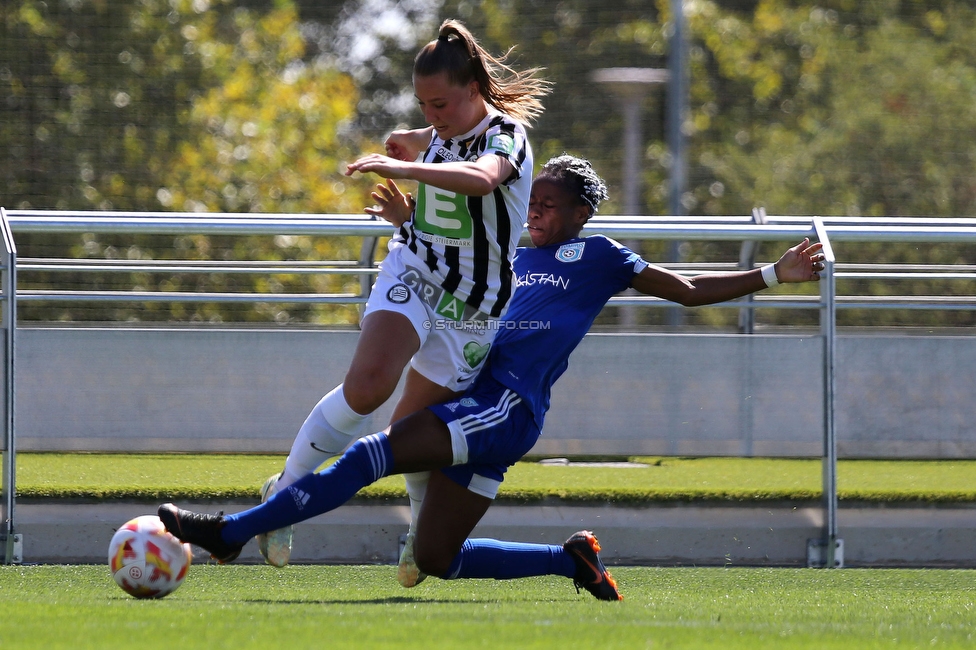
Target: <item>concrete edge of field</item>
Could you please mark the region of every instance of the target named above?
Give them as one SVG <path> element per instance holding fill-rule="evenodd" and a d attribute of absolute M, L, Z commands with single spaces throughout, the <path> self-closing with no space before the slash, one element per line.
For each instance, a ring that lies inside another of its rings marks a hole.
<path fill-rule="evenodd" d="M 600 539 L 604 561 L 612 565 L 782 566 L 807 567 L 807 540 L 820 538 L 823 512 L 819 505 L 782 502 L 758 504 L 647 504 L 643 505 L 561 504 L 549 501 L 536 505 L 494 503 L 472 536 L 518 541 L 560 544 L 576 530 L 591 529 Z M 931 505 L 919 504 L 856 504 L 839 508 L 838 521 L 845 567 L 909 567 L 976 568 L 976 504 Z M 22 536 L 21 559 L 24 564 L 106 563 L 108 544 L 116 528 L 132 517 L 153 513 L 157 504 L 141 501 L 76 502 L 34 499 L 16 505 L 16 532 Z M 357 502 L 296 525 L 293 563 L 352 564 L 394 564 L 398 557 L 400 536 L 406 532 L 410 509 L 405 504 Z M 181 506 L 207 512 L 238 512 L 254 504 L 237 500 L 224 502 L 177 502 Z M 262 561 L 252 540 L 245 548 L 238 562 L 255 563 Z M 206 562 L 205 555 L 196 548 L 196 562 Z"/>

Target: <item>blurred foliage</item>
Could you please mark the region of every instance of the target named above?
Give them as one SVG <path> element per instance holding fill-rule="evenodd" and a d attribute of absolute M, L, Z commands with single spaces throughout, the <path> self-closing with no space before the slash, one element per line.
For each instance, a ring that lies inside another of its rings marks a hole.
<path fill-rule="evenodd" d="M 10 92 L 5 110 L 17 120 L 0 122 L 11 154 L 0 161 L 5 187 L 0 196 L 5 206 L 26 208 L 342 213 L 361 211 L 373 180 L 342 178 L 345 163 L 362 150 L 358 134 L 347 126 L 355 115 L 358 93 L 350 78 L 325 63 L 309 60 L 295 6 L 286 0 L 257 12 L 224 0 L 114 2 L 81 0 L 70 3 L 23 2 L 3 7 L 4 42 L 22 45 L 2 71 Z M 191 236 L 27 236 L 17 236 L 20 257 L 222 260 L 342 260 L 358 258 L 359 240 L 287 236 L 242 238 Z M 26 303 L 19 312 L 23 319 L 150 321 L 154 320 L 312 322 L 356 323 L 357 308 L 296 305 L 181 304 L 55 305 Z M 319 274 L 261 276 L 153 273 L 49 274 L 21 279 L 21 288 L 57 287 L 192 291 L 358 292 L 358 280 Z"/>
<path fill-rule="evenodd" d="M 362 151 L 377 149 L 391 128 L 422 125 L 410 84 L 413 56 L 445 17 L 461 18 L 493 53 L 512 51 L 515 67 L 543 66 L 556 87 L 531 135 L 538 163 L 565 150 L 589 158 L 610 184 L 611 198 L 600 211 L 620 213 L 622 118 L 619 98 L 592 81 L 594 70 L 610 67 L 666 67 L 674 29 L 670 0 L 399 0 L 246 0 L 13 0 L 0 6 L 0 181 L 0 206 L 21 208 L 359 213 L 374 179 L 343 177 L 343 163 Z M 976 215 L 976 8 L 963 0 L 697 0 L 684 3 L 689 32 L 690 104 L 681 124 L 688 143 L 688 183 L 680 202 L 688 214 L 742 215 L 761 205 L 769 214 L 955 217 Z M 327 259 L 355 256 L 356 243 L 285 237 L 226 242 L 211 238 L 19 236 L 20 255 L 101 257 L 219 259 Z M 331 309 L 163 305 L 156 308 L 25 307 L 23 318 L 354 322 L 355 309 L 335 315 Z M 75 283 L 231 291 L 273 286 L 284 291 L 330 292 L 354 289 L 322 277 L 149 276 L 84 279 L 61 273 L 37 278 L 37 283 Z M 642 105 L 642 212 L 667 214 L 672 157 L 664 138 L 667 85 L 649 87 Z M 940 264 L 972 261 L 976 250 L 971 245 L 849 244 L 837 248 L 841 261 Z M 973 325 L 969 312 L 840 311 L 841 324 Z M 973 294 L 972 282 L 903 283 L 851 281 L 844 288 L 872 294 Z M 736 261 L 736 242 L 688 242 L 679 249 L 684 261 Z M 685 309 L 687 324 L 734 329 L 735 309 Z M 816 312 L 765 310 L 763 323 L 816 323 Z M 643 242 L 639 250 L 651 261 L 668 260 L 669 242 Z M 790 242 L 762 245 L 759 260 L 774 260 Z M 640 324 L 661 325 L 663 310 L 647 310 Z M 599 322 L 616 322 L 612 309 Z"/>

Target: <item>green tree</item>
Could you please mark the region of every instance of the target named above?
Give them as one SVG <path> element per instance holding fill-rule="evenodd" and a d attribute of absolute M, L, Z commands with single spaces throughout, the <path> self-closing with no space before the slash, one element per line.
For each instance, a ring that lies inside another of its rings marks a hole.
<path fill-rule="evenodd" d="M 409 82 L 413 57 L 444 17 L 462 18 L 489 49 L 498 54 L 515 45 L 515 67 L 543 66 L 556 88 L 530 135 L 539 161 L 566 150 L 590 158 L 610 183 L 612 200 L 601 211 L 618 213 L 622 122 L 617 99 L 592 82 L 592 71 L 610 66 L 665 67 L 673 33 L 670 0 L 624 0 L 610 4 L 576 0 L 440 0 L 311 3 L 307 0 L 138 0 L 74 0 L 60 3 L 16 0 L 0 5 L 0 146 L 0 206 L 23 208 L 258 211 L 275 212 L 359 212 L 371 182 L 341 177 L 342 163 L 398 125 L 422 125 Z M 683 198 L 689 213 L 746 214 L 758 204 L 772 214 L 967 216 L 976 210 L 974 97 L 976 84 L 976 9 L 963 0 L 704 0 L 684 3 L 690 28 L 691 98 L 687 121 L 689 184 Z M 82 256 L 309 259 L 348 254 L 329 242 L 291 238 L 233 243 L 204 238 L 91 238 L 20 238 L 21 255 L 61 255 L 70 244 Z M 652 89 L 644 103 L 643 208 L 649 214 L 666 214 L 671 157 L 663 140 L 665 86 Z M 837 251 L 849 260 L 935 262 L 973 259 L 969 247 L 859 246 Z M 139 277 L 140 285 L 229 290 L 252 286 L 247 279 Z M 707 242 L 686 247 L 689 260 L 735 259 L 738 244 Z M 166 305 L 152 318 L 250 319 L 216 305 L 183 314 Z M 288 290 L 310 290 L 307 282 L 277 276 L 260 282 Z M 734 312 L 695 310 L 701 322 L 728 324 Z M 285 314 L 284 320 L 329 318 L 301 307 Z M 649 259 L 665 260 L 663 241 L 642 247 Z M 93 316 L 146 317 L 131 310 L 91 310 Z M 104 277 L 92 283 L 107 289 L 134 279 Z M 929 291 L 929 286 L 875 287 L 873 291 Z M 63 318 L 80 319 L 78 310 L 64 308 Z"/>
<path fill-rule="evenodd" d="M 781 1 L 761 2 L 750 22 L 722 13 L 715 4 L 694 15 L 693 25 L 721 76 L 699 74 L 695 95 L 695 145 L 703 168 L 700 174 L 706 183 L 710 177 L 726 185 L 728 199 L 715 200 L 701 187 L 694 189 L 707 213 L 741 212 L 758 203 L 777 214 L 966 216 L 976 212 L 976 194 L 971 172 L 976 161 L 976 117 L 970 107 L 976 90 L 976 59 L 972 55 L 972 38 L 976 31 L 972 9 L 951 2 L 944 13 L 929 10 L 921 21 L 904 20 L 895 12 L 876 15 L 866 10 L 858 17 L 832 9 L 808 6 L 792 7 Z M 721 92 L 721 78 L 749 87 L 749 94 Z M 710 112 L 709 102 L 720 104 Z"/>
<path fill-rule="evenodd" d="M 353 212 L 362 210 L 371 180 L 342 178 L 342 163 L 361 149 L 354 131 L 345 127 L 353 118 L 358 94 L 349 77 L 310 59 L 293 4 L 284 0 L 265 12 L 237 7 L 227 0 L 164 3 L 148 0 L 138 3 L 79 2 L 51 12 L 45 3 L 26 3 L 4 15 L 8 33 L 18 33 L 31 52 L 27 66 L 5 68 L 0 77 L 16 92 L 8 104 L 29 106 L 21 115 L 37 121 L 35 126 L 22 119 L 0 136 L 58 171 L 33 175 L 12 165 L 3 172 L 13 179 L 14 207 L 102 208 L 288 212 Z M 353 242 L 289 237 L 226 240 L 206 237 L 87 236 L 81 241 L 74 237 L 18 237 L 22 256 L 64 256 L 69 246 L 81 257 L 272 259 L 329 259 L 351 255 Z M 76 304 L 22 309 L 22 316 L 69 320 L 124 319 L 263 320 L 271 314 L 278 320 L 304 319 L 355 322 L 355 309 L 252 307 L 217 305 L 124 305 L 114 308 Z M 263 290 L 339 291 L 353 288 L 326 275 L 260 278 L 251 276 L 142 274 L 132 277 L 115 274 L 83 278 L 50 274 L 22 286 L 69 286 L 81 280 L 94 289 L 149 288 L 226 291 Z M 74 173 L 64 161 L 72 157 L 80 163 Z M 34 93 L 32 85 L 51 91 Z"/>
<path fill-rule="evenodd" d="M 309 62 L 293 5 L 281 3 L 266 15 L 236 12 L 233 25 L 234 40 L 217 38 L 217 20 L 201 20 L 189 36 L 206 51 L 209 71 L 220 83 L 194 99 L 184 135 L 158 194 L 162 205 L 188 210 L 296 213 L 349 213 L 362 211 L 375 178 L 344 178 L 344 164 L 359 153 L 358 139 L 347 129 L 355 114 L 358 93 L 350 78 L 330 67 Z M 359 244 L 358 240 L 286 236 L 245 238 L 235 242 L 222 242 L 243 259 L 282 260 L 356 259 Z M 281 275 L 258 280 L 257 290 L 319 292 L 357 291 L 355 278 L 342 280 L 331 275 Z M 270 314 L 276 319 L 355 322 L 356 311 L 350 308 L 260 305 L 246 318 L 261 319 Z M 190 255 L 207 258 L 221 248 L 213 238 L 193 237 Z M 224 291 L 248 281 L 226 277 L 216 281 Z M 181 288 L 192 282 L 193 278 L 167 279 L 168 286 Z"/>
<path fill-rule="evenodd" d="M 693 150 L 696 204 L 707 214 L 746 214 L 752 205 L 764 205 L 770 214 L 958 217 L 976 214 L 976 184 L 971 173 L 976 163 L 976 117 L 970 107 L 976 94 L 976 59 L 972 42 L 976 29 L 973 9 L 965 3 L 880 2 L 866 3 L 829 2 L 818 6 L 774 0 L 763 0 L 750 15 L 734 15 L 715 4 L 699 3 L 691 19 L 699 50 L 693 75 Z M 897 245 L 849 244 L 836 247 L 840 260 L 854 262 L 936 264 L 966 262 L 976 254 L 976 247 L 964 245 Z M 969 312 L 840 312 L 842 324 L 972 325 L 974 317 Z M 960 282 L 847 282 L 841 290 L 874 294 L 972 294 L 976 285 Z M 775 319 L 794 319 L 796 315 L 781 313 Z"/>
<path fill-rule="evenodd" d="M 293 7 L 283 7 L 259 17 L 239 13 L 235 18 L 237 37 L 232 44 L 215 40 L 214 24 L 199 25 L 192 38 L 211 50 L 211 73 L 220 83 L 193 100 L 181 143 L 164 176 L 166 183 L 159 193 L 161 204 L 186 210 L 304 213 L 361 211 L 370 182 L 345 179 L 343 164 L 358 153 L 358 141 L 348 130 L 359 96 L 351 78 L 331 68 L 306 61 L 304 43 Z"/>

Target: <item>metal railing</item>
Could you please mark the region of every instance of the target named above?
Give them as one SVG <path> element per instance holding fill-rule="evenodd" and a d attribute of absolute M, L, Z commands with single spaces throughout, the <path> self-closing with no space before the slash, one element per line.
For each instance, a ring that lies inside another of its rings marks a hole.
<path fill-rule="evenodd" d="M 82 212 L 24 210 L 9 210 L 6 214 L 15 233 L 43 233 L 257 235 L 353 236 L 363 240 L 359 259 L 318 262 L 62 259 L 21 258 L 17 267 L 26 272 L 150 272 L 252 274 L 278 273 L 352 275 L 361 278 L 359 293 L 272 293 L 217 292 L 20 290 L 18 300 L 26 303 L 47 301 L 224 302 L 250 303 L 256 301 L 290 303 L 364 304 L 375 268 L 376 241 L 392 233 L 391 225 L 364 215 L 327 214 L 315 215 Z M 816 236 L 813 217 L 764 216 L 764 224 L 757 224 L 754 217 L 623 217 L 598 215 L 587 224 L 583 234 L 600 233 L 618 240 L 739 241 L 745 245 L 765 241 L 789 242 Z M 833 242 L 976 242 L 976 219 L 820 217 Z M 976 279 L 976 265 L 899 265 L 839 263 L 836 277 L 847 280 Z M 837 308 L 945 310 L 976 310 L 976 296 L 838 296 Z M 741 309 L 746 302 L 755 307 L 818 308 L 818 298 L 809 295 L 793 296 L 777 293 L 727 303 L 723 306 Z M 741 268 L 741 264 L 727 263 L 662 264 L 684 275 Z M 616 296 L 610 302 L 617 306 L 674 306 L 670 302 L 650 296 Z"/>
<path fill-rule="evenodd" d="M 0 253 L 0 316 L 3 333 L 3 421 L 2 460 L 0 464 L 0 492 L 2 496 L 0 508 L 0 539 L 4 564 L 20 563 L 22 555 L 21 536 L 15 532 L 16 446 L 14 409 L 15 405 L 15 379 L 14 372 L 16 317 L 16 289 L 17 251 L 6 212 L 0 207 L 0 238 L 3 244 Z"/>
<path fill-rule="evenodd" d="M 57 300 L 118 301 L 275 302 L 364 303 L 376 268 L 374 260 L 378 239 L 391 235 L 391 225 L 364 215 L 302 215 L 90 212 L 14 210 L 0 211 L 6 250 L 3 254 L 3 313 L 7 350 L 5 385 L 6 403 L 4 475 L 6 562 L 11 562 L 14 531 L 14 464 L 15 451 L 13 358 L 17 302 Z M 599 233 L 618 240 L 739 241 L 746 247 L 762 241 L 795 242 L 807 237 L 823 243 L 827 266 L 821 276 L 819 296 L 761 295 L 724 304 L 742 310 L 762 307 L 818 309 L 823 347 L 823 538 L 808 542 L 808 563 L 812 566 L 843 567 L 843 545 L 837 531 L 837 505 L 834 356 L 836 348 L 836 321 L 838 308 L 969 310 L 976 308 L 975 296 L 837 296 L 836 279 L 915 279 L 976 280 L 976 265 L 944 265 L 910 266 L 836 263 L 833 246 L 836 242 L 976 243 L 976 219 L 811 217 L 762 215 L 762 220 L 754 217 L 629 217 L 599 216 L 587 224 L 583 234 Z M 359 259 L 324 263 L 286 262 L 236 262 L 28 259 L 17 261 L 12 233 L 57 233 L 353 236 L 363 240 Z M 330 294 L 26 290 L 16 293 L 16 269 L 35 271 L 160 271 L 222 273 L 318 273 L 351 274 L 360 276 L 360 293 Z M 741 268 L 745 258 L 751 266 L 752 258 L 744 249 L 739 264 L 669 265 L 680 273 L 692 274 L 713 270 Z M 617 305 L 666 306 L 674 303 L 647 296 L 617 296 L 610 303 Z"/>

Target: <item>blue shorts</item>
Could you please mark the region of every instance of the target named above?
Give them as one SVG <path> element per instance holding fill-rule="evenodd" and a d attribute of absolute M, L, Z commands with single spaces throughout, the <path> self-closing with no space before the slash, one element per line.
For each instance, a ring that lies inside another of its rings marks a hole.
<path fill-rule="evenodd" d="M 494 379 L 489 372 L 482 372 L 476 380 L 475 384 L 457 400 L 429 407 L 432 412 L 447 425 L 451 434 L 454 457 L 453 465 L 442 470 L 447 477 L 477 494 L 494 499 L 507 469 L 521 459 L 535 444 L 541 433 L 530 409 L 518 395 Z"/>

